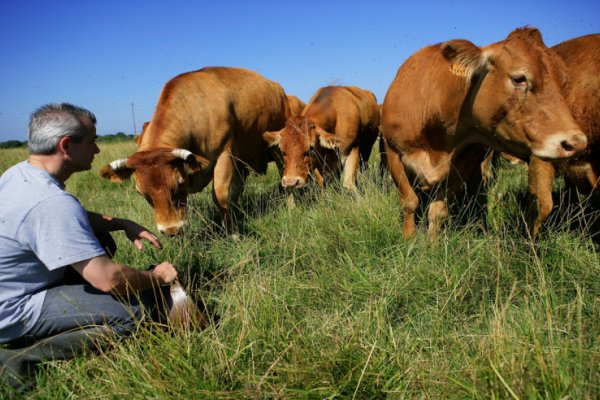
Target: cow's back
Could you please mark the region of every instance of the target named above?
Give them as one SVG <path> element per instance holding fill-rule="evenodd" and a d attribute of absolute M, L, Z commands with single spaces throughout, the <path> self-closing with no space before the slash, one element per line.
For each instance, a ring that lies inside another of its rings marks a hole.
<path fill-rule="evenodd" d="M 287 95 L 288 100 L 290 108 L 291 116 L 300 116 L 306 104 L 299 98 L 297 96 L 291 95 Z"/>
<path fill-rule="evenodd" d="M 162 91 L 151 122 L 140 146 L 140 150 L 162 147 L 184 148 L 213 160 L 226 148 L 230 148 L 237 157 L 245 159 L 267 151 L 267 144 L 262 139 L 262 133 L 267 130 L 280 129 L 284 124 L 289 108 L 283 89 L 280 85 L 263 77 L 257 73 L 246 69 L 222 67 L 208 67 L 200 70 L 179 75 L 167 83 Z"/>
<path fill-rule="evenodd" d="M 358 129 L 362 129 L 366 127 L 377 127 L 379 124 L 379 111 L 376 99 L 373 93 L 367 90 L 351 86 L 330 86 L 328 87 L 320 88 L 311 99 L 303 111 L 303 115 L 307 117 L 324 130 L 329 132 L 334 133 L 339 122 L 342 121 L 347 124 L 355 125 Z"/>

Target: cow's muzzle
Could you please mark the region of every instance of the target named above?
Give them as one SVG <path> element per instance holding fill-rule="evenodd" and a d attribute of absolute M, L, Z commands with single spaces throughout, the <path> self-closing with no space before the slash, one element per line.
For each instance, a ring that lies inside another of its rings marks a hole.
<path fill-rule="evenodd" d="M 574 130 L 555 134 L 547 139 L 539 147 L 531 149 L 534 155 L 542 159 L 549 160 L 564 159 L 573 157 L 583 152 L 587 145 L 587 137 L 581 130 Z"/>
<path fill-rule="evenodd" d="M 307 180 L 301 177 L 296 176 L 292 177 L 284 176 L 281 181 L 281 183 L 284 188 L 288 188 L 293 189 L 302 188 L 306 186 Z"/>
<path fill-rule="evenodd" d="M 175 236 L 180 234 L 184 231 L 187 226 L 188 225 L 186 221 L 180 221 L 179 223 L 167 225 L 157 224 L 157 229 L 160 233 L 165 235 L 168 236 Z"/>

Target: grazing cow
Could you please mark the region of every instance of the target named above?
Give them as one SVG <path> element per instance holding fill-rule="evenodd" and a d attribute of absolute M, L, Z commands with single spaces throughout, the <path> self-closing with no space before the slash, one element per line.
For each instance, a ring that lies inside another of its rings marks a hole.
<path fill-rule="evenodd" d="M 250 169 L 264 174 L 271 156 L 268 143 L 261 137 L 266 130 L 282 129 L 290 112 L 286 96 L 281 86 L 250 70 L 224 67 L 209 67 L 196 71 L 182 74 L 169 81 L 162 90 L 155 112 L 139 143 L 139 151 L 124 159 L 114 161 L 102 168 L 100 175 L 117 183 L 134 175 L 137 189 L 153 207 L 158 231 L 170 235 L 177 234 L 186 223 L 185 218 L 188 194 L 200 191 L 213 179 L 213 198 L 221 213 L 227 231 L 234 234 L 238 229 L 233 220 L 230 204 L 236 201 L 242 192 L 245 179 Z"/>
<path fill-rule="evenodd" d="M 300 99 L 296 96 L 291 95 L 287 95 L 291 113 L 291 116 L 300 116 L 306 104 Z"/>
<path fill-rule="evenodd" d="M 533 155 L 550 160 L 570 157 L 584 150 L 587 140 L 570 113 L 561 90 L 565 77 L 566 67 L 560 58 L 544 45 L 540 32 L 536 29 L 527 27 L 515 30 L 504 40 L 481 48 L 466 40 L 454 40 L 423 48 L 407 59 L 400 68 L 385 97 L 382 112 L 382 130 L 386 145 L 388 165 L 398 189 L 403 211 L 404 236 L 412 236 L 415 231 L 415 213 L 419 202 L 413 184 L 423 190 L 433 190 L 433 198 L 428 210 L 430 237 L 436 236 L 448 214 L 446 200 L 452 198 L 465 182 L 478 172 L 488 146 L 523 157 Z"/>
<path fill-rule="evenodd" d="M 331 179 L 340 175 L 339 162 L 343 164 L 344 173 L 343 186 L 351 190 L 356 184 L 356 170 L 367 162 L 373 145 L 377 137 L 380 117 L 375 96 L 369 91 L 357 87 L 345 86 L 330 86 L 321 88 L 313 96 L 305 108 L 300 117 L 291 117 L 286 121 L 286 125 L 282 130 L 265 133 L 265 139 L 273 146 L 278 146 L 283 158 L 284 169 L 281 183 L 284 188 L 301 188 L 307 185 L 309 175 L 313 173 L 318 184 L 322 187 Z"/>
<path fill-rule="evenodd" d="M 574 159 L 551 163 L 536 157 L 532 157 L 529 164 L 529 184 L 532 197 L 530 221 L 530 233 L 535 236 L 538 232 L 541 224 L 545 221 L 552 209 L 553 203 L 551 191 L 556 170 L 564 176 L 567 191 L 578 191 L 585 194 L 600 191 L 599 179 L 600 175 L 600 34 L 593 34 L 568 40 L 557 45 L 552 48 L 565 62 L 569 70 L 567 77 L 567 83 L 564 87 L 567 103 L 574 118 L 587 137 L 588 143 L 586 151 L 580 156 Z"/>

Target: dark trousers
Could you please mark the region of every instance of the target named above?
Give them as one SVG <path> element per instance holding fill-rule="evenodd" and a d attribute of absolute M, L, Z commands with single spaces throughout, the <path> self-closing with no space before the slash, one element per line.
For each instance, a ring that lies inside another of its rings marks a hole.
<path fill-rule="evenodd" d="M 96 349 L 106 343 L 110 337 L 123 337 L 131 335 L 143 320 L 164 320 L 165 310 L 169 309 L 171 300 L 168 286 L 146 290 L 141 293 L 124 298 L 100 291 L 89 284 L 72 268 L 68 266 L 63 283 L 47 290 L 40 317 L 26 335 L 0 348 L 0 382 L 22 389 L 30 385 L 34 379 L 35 369 L 40 362 L 48 360 L 61 360 L 68 359 L 85 350 Z M 116 246 L 109 233 L 98 238 L 111 257 L 116 252 Z"/>

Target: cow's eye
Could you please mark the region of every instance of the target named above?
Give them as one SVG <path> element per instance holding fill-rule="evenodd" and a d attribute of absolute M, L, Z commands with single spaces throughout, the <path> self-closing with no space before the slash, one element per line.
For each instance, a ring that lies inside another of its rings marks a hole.
<path fill-rule="evenodd" d="M 528 81 L 527 77 L 523 74 L 515 74 L 510 77 L 512 85 L 516 87 L 523 87 L 528 86 Z"/>
<path fill-rule="evenodd" d="M 303 154 L 304 157 L 308 157 L 310 153 L 310 151 L 305 151 Z"/>

